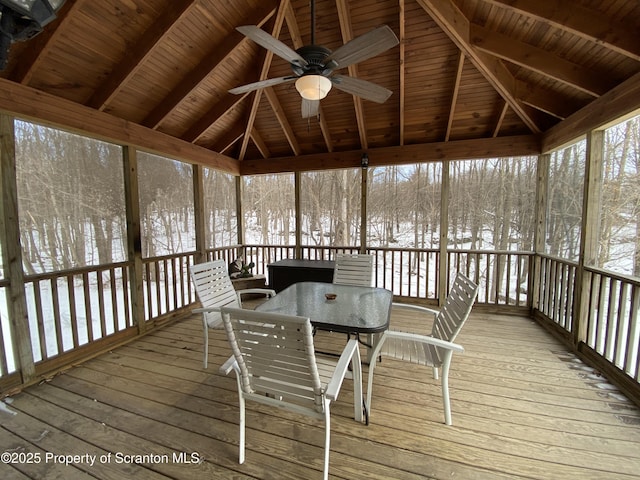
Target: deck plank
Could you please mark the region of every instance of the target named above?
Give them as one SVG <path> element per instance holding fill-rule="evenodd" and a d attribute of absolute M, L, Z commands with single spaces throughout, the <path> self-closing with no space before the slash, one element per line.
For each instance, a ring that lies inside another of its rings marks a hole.
<path fill-rule="evenodd" d="M 425 368 L 387 359 L 377 366 L 370 426 L 353 422 L 352 385 L 347 381 L 332 409 L 331 478 L 352 479 L 550 479 L 581 478 L 598 479 L 640 479 L 640 411 L 528 318 L 474 313 L 456 341 L 465 346 L 465 354 L 454 356 L 450 384 L 454 426 L 444 426 L 439 384 Z M 146 478 L 297 479 L 320 478 L 322 469 L 323 432 L 319 422 L 284 411 L 273 411 L 262 405 L 247 404 L 247 461 L 242 465 L 237 464 L 238 416 L 235 378 L 221 375 L 217 369 L 231 354 L 222 330 L 211 331 L 209 369 L 203 369 L 201 319 L 195 316 L 165 328 L 69 370 L 10 399 L 8 407 L 15 415 L 0 409 L 0 449 L 39 452 L 145 455 L 169 456 L 170 462 L 67 467 L 58 465 L 0 465 L 1 478 Z M 429 331 L 423 320 L 410 314 L 393 312 L 392 326 L 396 329 Z M 346 335 L 323 332 L 316 337 L 317 348 L 341 349 Z M 194 454 L 199 463 L 182 463 L 172 460 L 179 454 Z"/>

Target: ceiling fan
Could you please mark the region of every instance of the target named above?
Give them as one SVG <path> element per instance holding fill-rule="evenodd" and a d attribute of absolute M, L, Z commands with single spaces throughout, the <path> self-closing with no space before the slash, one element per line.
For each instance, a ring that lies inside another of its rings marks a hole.
<path fill-rule="evenodd" d="M 293 82 L 302 98 L 302 118 L 309 118 L 318 114 L 320 100 L 326 97 L 333 85 L 341 91 L 378 103 L 384 103 L 393 92 L 369 81 L 334 73 L 334 71 L 365 60 L 377 55 L 400 43 L 390 26 L 384 25 L 353 39 L 334 51 L 319 45 L 315 45 L 315 2 L 311 0 L 311 44 L 301 47 L 295 51 L 260 28 L 252 25 L 242 26 L 235 28 L 243 35 L 290 63 L 294 75 L 263 80 L 234 88 L 228 91 L 233 94 L 241 94 L 272 86 Z"/>

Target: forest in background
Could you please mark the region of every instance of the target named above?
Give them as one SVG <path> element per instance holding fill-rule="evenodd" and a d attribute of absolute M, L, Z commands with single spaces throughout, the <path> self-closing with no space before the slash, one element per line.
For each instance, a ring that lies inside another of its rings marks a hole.
<path fill-rule="evenodd" d="M 27 122 L 16 122 L 16 132 L 20 230 L 26 274 L 123 261 L 126 256 L 124 190 L 121 147 Z M 536 175 L 536 157 L 487 159 L 450 162 L 449 248 L 532 251 L 533 246 Z M 369 246 L 430 249 L 439 247 L 441 163 L 424 164 L 371 168 L 368 173 L 367 236 Z M 640 277 L 640 122 L 638 116 L 606 131 L 598 266 Z M 192 167 L 184 163 L 141 152 L 137 157 L 144 257 L 191 251 L 195 248 Z M 301 226 L 304 245 L 358 246 L 360 239 L 361 170 L 354 169 L 301 173 Z M 546 244 L 548 254 L 575 261 L 579 245 L 586 143 L 582 141 L 551 154 Z M 244 177 L 242 200 L 246 244 L 294 245 L 295 241 L 294 178 L 292 174 Z M 238 243 L 234 177 L 204 168 L 206 235 L 208 248 Z"/>

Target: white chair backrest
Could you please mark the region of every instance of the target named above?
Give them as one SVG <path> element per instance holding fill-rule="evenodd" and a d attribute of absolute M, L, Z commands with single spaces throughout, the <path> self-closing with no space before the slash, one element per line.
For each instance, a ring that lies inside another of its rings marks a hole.
<path fill-rule="evenodd" d="M 244 394 L 267 394 L 273 398 L 317 411 L 323 413 L 322 386 L 316 363 L 313 342 L 313 329 L 308 318 L 232 308 L 222 308 L 223 322 L 233 353 L 241 374 L 241 386 Z"/>
<path fill-rule="evenodd" d="M 366 254 L 336 254 L 335 265 L 333 280 L 334 284 L 365 286 L 374 286 L 373 277 L 373 256 Z"/>
<path fill-rule="evenodd" d="M 455 339 L 469 315 L 477 294 L 478 286 L 464 275 L 462 273 L 458 273 L 443 307 L 441 309 L 434 322 L 431 336 L 451 342 Z"/>
<path fill-rule="evenodd" d="M 196 291 L 199 300 L 204 308 L 221 307 L 226 306 L 235 307 L 239 307 L 237 294 L 228 275 L 227 266 L 224 260 L 217 260 L 194 265 L 191 268 L 191 275 Z M 221 316 L 219 312 L 205 312 L 205 318 L 210 326 L 221 322 Z"/>

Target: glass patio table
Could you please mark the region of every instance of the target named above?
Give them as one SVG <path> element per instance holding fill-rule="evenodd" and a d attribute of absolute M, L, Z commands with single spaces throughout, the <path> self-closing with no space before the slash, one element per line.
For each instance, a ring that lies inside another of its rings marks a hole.
<path fill-rule="evenodd" d="M 393 295 L 391 291 L 382 288 L 342 285 L 319 282 L 302 282 L 291 285 L 256 308 L 260 311 L 308 317 L 314 327 L 318 329 L 357 335 L 380 333 L 388 329 Z M 330 300 L 325 297 L 327 293 L 336 295 L 336 299 Z"/>

